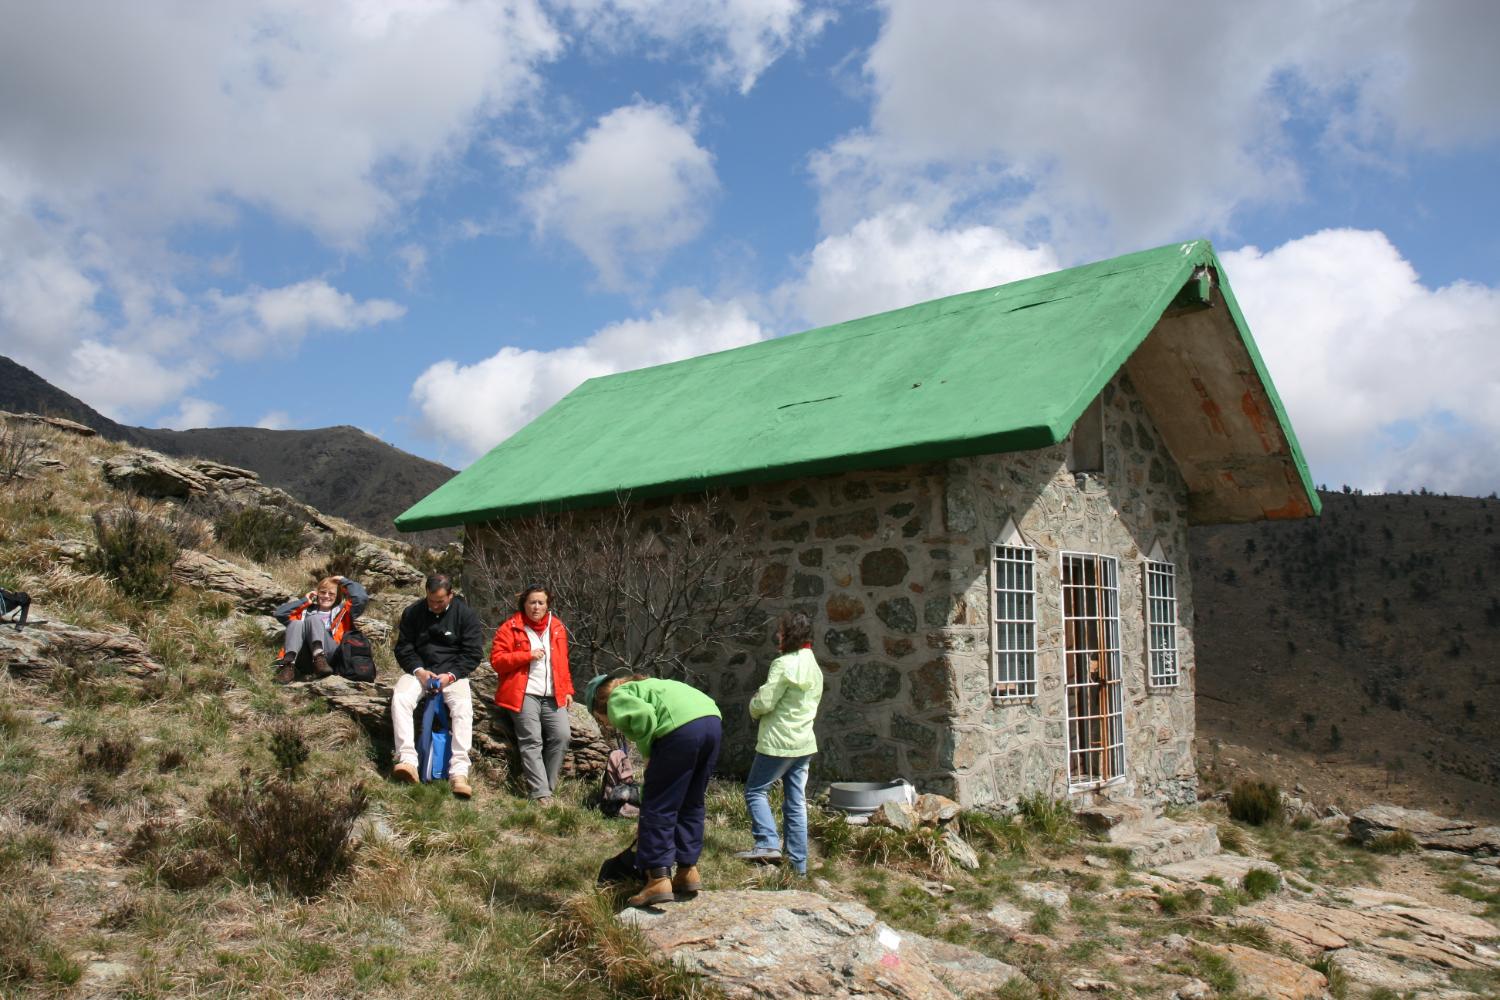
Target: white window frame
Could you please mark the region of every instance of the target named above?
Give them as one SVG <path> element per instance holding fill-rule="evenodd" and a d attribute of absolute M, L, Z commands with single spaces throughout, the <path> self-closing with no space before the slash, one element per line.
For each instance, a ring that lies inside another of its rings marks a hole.
<path fill-rule="evenodd" d="M 1127 771 L 1124 713 L 1124 689 L 1121 648 L 1121 622 L 1119 612 L 1119 559 L 1115 556 L 1079 551 L 1061 551 L 1058 564 L 1059 609 L 1062 615 L 1063 636 L 1059 653 L 1065 703 L 1065 767 L 1070 793 L 1112 786 L 1125 780 Z M 1069 649 L 1069 627 L 1072 622 L 1084 620 L 1068 615 L 1067 567 L 1073 559 L 1094 560 L 1101 571 L 1106 570 L 1107 584 L 1098 589 L 1106 605 L 1095 617 L 1101 626 L 1099 649 Z M 1073 682 L 1068 659 L 1070 652 L 1078 655 L 1101 654 L 1113 680 L 1109 689 L 1108 704 L 1101 704 L 1101 714 L 1094 716 L 1074 716 L 1075 690 L 1089 685 Z M 1079 781 L 1074 778 L 1074 758 L 1093 753 L 1110 754 L 1112 775 L 1107 778 Z M 1093 719 L 1101 720 L 1101 726 L 1108 727 L 1110 720 L 1117 720 L 1112 736 L 1107 736 L 1101 747 L 1075 747 L 1075 738 L 1082 725 Z"/>
<path fill-rule="evenodd" d="M 994 543 L 991 548 L 990 578 L 991 667 L 990 674 L 992 703 L 999 705 L 1034 701 L 1037 692 L 1036 653 L 1036 622 L 1035 549 L 1025 544 Z"/>
<path fill-rule="evenodd" d="M 1149 558 L 1144 561 L 1143 574 L 1144 609 L 1147 639 L 1148 685 L 1154 689 L 1169 689 L 1180 685 L 1180 664 L 1177 637 L 1177 609 L 1175 564 L 1164 560 Z"/>

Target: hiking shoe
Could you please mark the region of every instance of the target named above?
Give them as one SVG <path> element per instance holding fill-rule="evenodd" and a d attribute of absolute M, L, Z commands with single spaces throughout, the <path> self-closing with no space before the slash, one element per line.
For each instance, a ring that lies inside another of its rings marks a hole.
<path fill-rule="evenodd" d="M 320 650 L 313 654 L 313 670 L 314 676 L 320 678 L 330 676 L 334 673 L 323 652 Z"/>
<path fill-rule="evenodd" d="M 535 804 L 540 807 L 549 807 L 553 804 L 553 800 L 552 796 L 540 796 L 534 800 Z"/>
<path fill-rule="evenodd" d="M 641 890 L 627 900 L 627 905 L 633 907 L 648 907 L 675 900 L 670 868 L 652 868 L 647 871 L 647 882 Z"/>
<path fill-rule="evenodd" d="M 414 784 L 421 782 L 416 764 L 402 762 L 395 765 L 392 771 L 392 778 L 399 783 Z"/>
<path fill-rule="evenodd" d="M 752 849 L 735 853 L 735 857 L 752 863 L 773 864 L 781 863 L 782 857 L 781 852 L 774 848 L 752 848 Z"/>
<path fill-rule="evenodd" d="M 697 865 L 679 865 L 671 883 L 674 894 L 677 899 L 690 899 L 696 896 L 701 889 L 701 879 Z"/>
<path fill-rule="evenodd" d="M 472 788 L 466 776 L 467 775 L 454 775 L 450 777 L 450 786 L 453 794 L 457 797 L 463 799 L 469 799 L 472 795 Z"/>
<path fill-rule="evenodd" d="M 273 683 L 281 685 L 289 684 L 297 678 L 297 672 L 295 666 L 295 657 L 283 657 L 274 662 L 275 670 L 272 679 Z"/>

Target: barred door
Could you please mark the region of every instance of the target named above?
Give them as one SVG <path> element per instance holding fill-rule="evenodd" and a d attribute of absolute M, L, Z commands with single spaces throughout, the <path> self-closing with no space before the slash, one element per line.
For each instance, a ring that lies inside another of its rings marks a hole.
<path fill-rule="evenodd" d="M 1107 556 L 1078 553 L 1062 553 L 1062 583 L 1069 782 L 1071 789 L 1094 788 L 1122 777 L 1124 770 L 1123 693 L 1121 665 L 1117 559 Z"/>

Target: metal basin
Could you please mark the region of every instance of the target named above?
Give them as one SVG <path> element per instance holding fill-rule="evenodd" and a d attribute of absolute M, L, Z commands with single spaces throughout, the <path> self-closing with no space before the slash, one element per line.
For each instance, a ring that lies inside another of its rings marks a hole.
<path fill-rule="evenodd" d="M 834 782 L 829 785 L 828 808 L 854 815 L 868 815 L 886 801 L 901 801 L 912 802 L 915 798 L 915 790 L 911 784 L 902 778 L 885 782 Z"/>

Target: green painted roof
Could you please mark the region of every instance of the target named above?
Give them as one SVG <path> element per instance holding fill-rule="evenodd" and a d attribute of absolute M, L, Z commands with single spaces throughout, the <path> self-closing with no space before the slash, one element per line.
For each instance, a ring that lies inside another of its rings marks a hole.
<path fill-rule="evenodd" d="M 1163 247 L 660 366 L 591 379 L 397 518 L 398 529 L 412 531 L 609 502 L 622 490 L 639 497 L 856 469 L 1047 446 L 1062 441 L 1085 408 L 1142 342 L 1201 264 L 1217 269 L 1228 308 L 1285 435 L 1287 458 L 1315 513 L 1318 501 L 1291 430 L 1207 240 Z"/>

